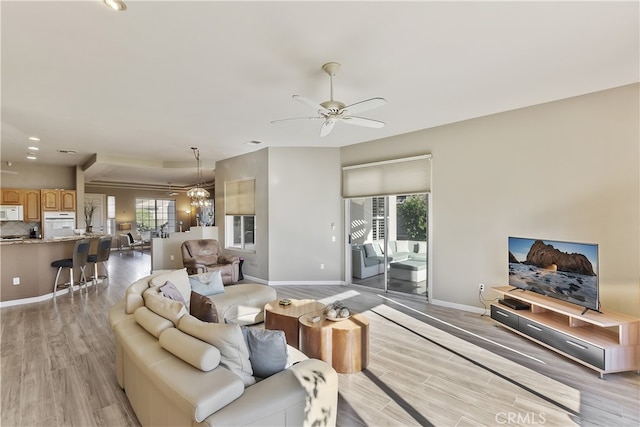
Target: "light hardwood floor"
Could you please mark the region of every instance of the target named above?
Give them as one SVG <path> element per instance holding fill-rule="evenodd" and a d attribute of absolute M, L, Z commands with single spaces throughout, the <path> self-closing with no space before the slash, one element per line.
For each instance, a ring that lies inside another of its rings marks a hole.
<path fill-rule="evenodd" d="M 363 287 L 329 286 L 287 286 L 277 288 L 279 296 L 292 298 L 341 299 L 352 309 L 365 313 L 370 321 L 370 364 L 367 370 L 354 374 L 340 374 L 338 426 L 438 425 L 567 425 L 640 426 L 640 376 L 635 373 L 612 374 L 600 379 L 596 373 L 497 326 L 489 317 L 429 305 L 420 300 L 388 295 Z M 114 373 L 114 344 L 107 318 L 110 307 L 123 296 L 126 288 L 132 281 L 148 274 L 150 266 L 149 252 L 112 252 L 109 264 L 110 279 L 108 288 L 103 284 L 73 298 L 63 295 L 52 301 L 0 309 L 1 334 L 0 425 L 7 426 L 139 426 L 123 391 L 117 386 Z"/>

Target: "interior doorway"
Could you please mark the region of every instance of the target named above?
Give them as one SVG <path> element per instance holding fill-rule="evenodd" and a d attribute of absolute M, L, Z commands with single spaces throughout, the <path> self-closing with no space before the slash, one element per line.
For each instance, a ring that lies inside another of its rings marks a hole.
<path fill-rule="evenodd" d="M 350 263 L 350 283 L 379 289 L 385 292 L 397 292 L 427 299 L 428 295 L 428 267 L 429 193 L 397 195 L 346 199 L 346 208 L 348 224 L 348 263 Z"/>

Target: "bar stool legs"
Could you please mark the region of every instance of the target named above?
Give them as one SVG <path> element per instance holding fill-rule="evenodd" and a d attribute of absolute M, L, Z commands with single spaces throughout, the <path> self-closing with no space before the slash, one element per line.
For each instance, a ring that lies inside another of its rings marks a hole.
<path fill-rule="evenodd" d="M 78 284 L 81 292 L 83 282 L 85 286 L 85 290 L 87 290 L 87 285 L 86 281 L 85 268 L 87 261 L 90 243 L 89 239 L 84 239 L 76 242 L 72 258 L 57 260 L 52 262 L 50 266 L 58 268 L 53 288 L 53 296 L 56 297 L 56 292 L 59 286 L 58 282 L 62 269 L 69 268 L 69 285 L 71 297 L 73 297 L 74 276 L 74 269 L 81 271 Z"/>

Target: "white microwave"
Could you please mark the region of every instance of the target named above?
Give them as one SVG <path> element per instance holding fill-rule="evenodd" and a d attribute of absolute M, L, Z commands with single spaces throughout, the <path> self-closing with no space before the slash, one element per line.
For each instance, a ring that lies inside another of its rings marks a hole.
<path fill-rule="evenodd" d="M 0 205 L 0 221 L 23 221 L 23 206 Z"/>

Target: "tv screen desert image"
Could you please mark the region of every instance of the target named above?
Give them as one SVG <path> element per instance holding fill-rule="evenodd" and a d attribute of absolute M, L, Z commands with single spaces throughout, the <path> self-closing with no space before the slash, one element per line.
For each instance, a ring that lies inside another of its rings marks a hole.
<path fill-rule="evenodd" d="M 593 244 L 566 242 L 525 238 L 509 237 L 508 243 L 509 253 L 509 285 L 517 288 L 531 291 L 579 305 L 598 311 L 598 246 Z"/>

